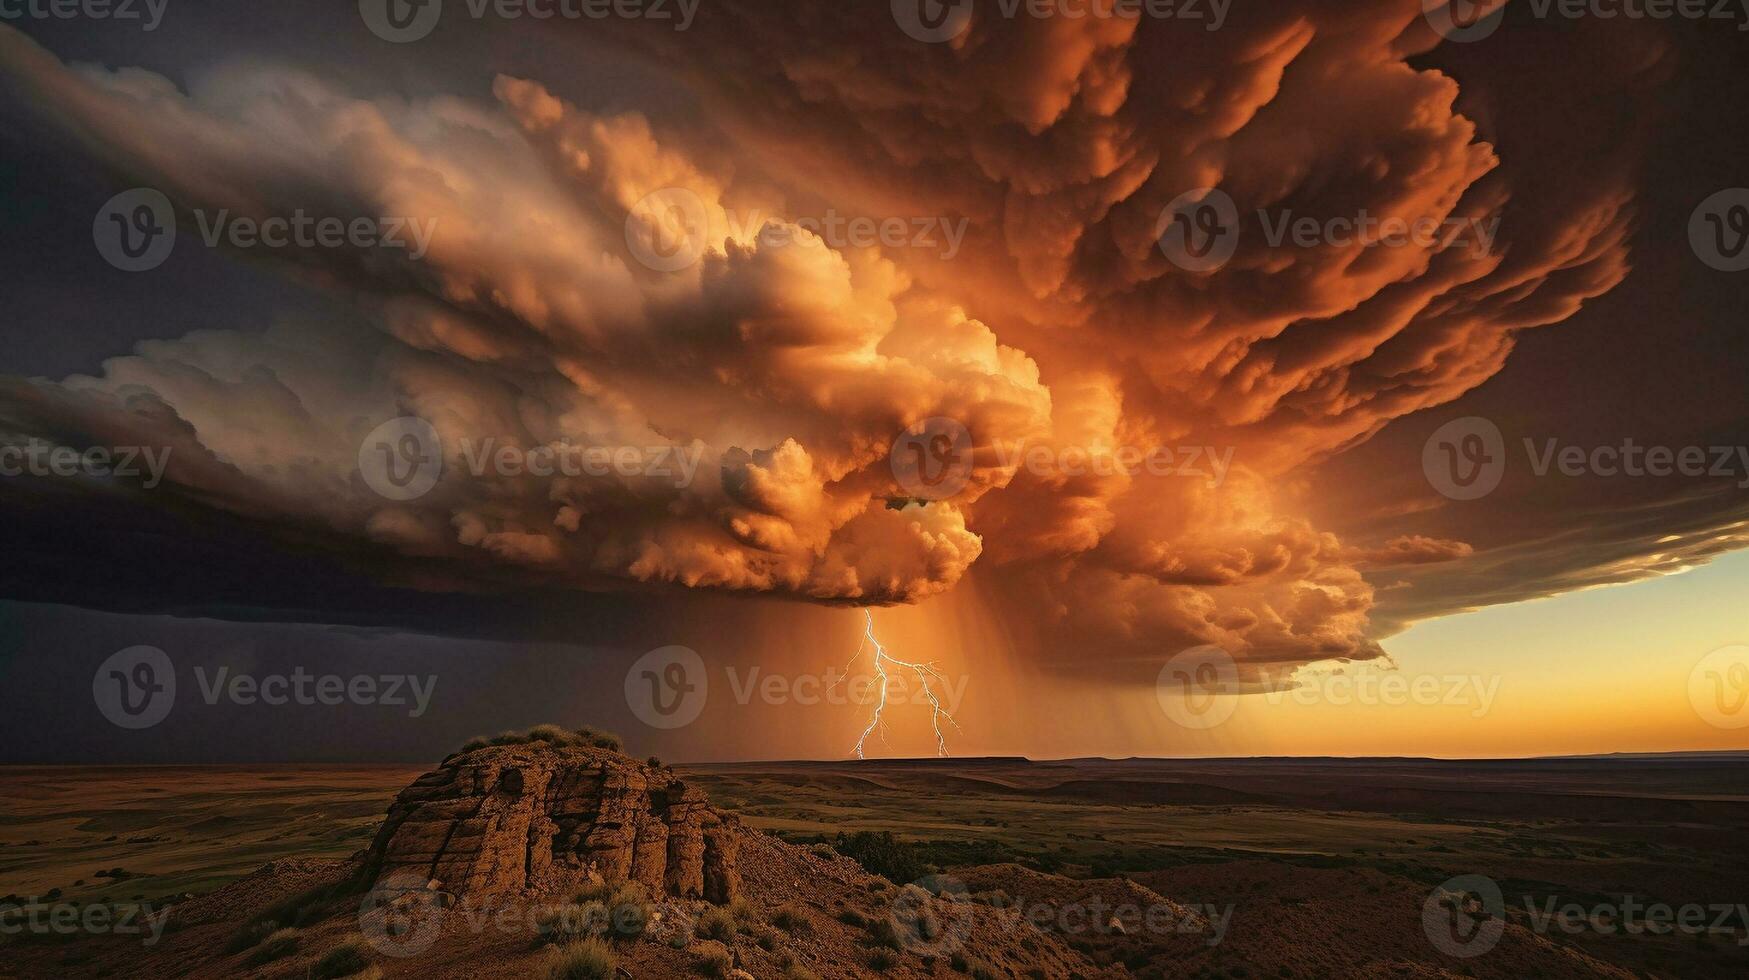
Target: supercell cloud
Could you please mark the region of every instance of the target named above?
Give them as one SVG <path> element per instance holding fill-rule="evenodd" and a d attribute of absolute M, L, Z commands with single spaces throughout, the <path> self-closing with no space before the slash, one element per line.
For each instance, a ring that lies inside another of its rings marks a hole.
<path fill-rule="evenodd" d="M 1638 134 L 1626 130 L 1554 189 L 1521 177 L 1598 121 L 1577 107 L 1537 132 L 1490 123 L 1490 105 L 1423 60 L 1440 44 L 1416 1 L 1235 4 L 1219 30 L 1175 20 L 1003 18 L 982 9 L 946 43 L 918 42 L 896 26 L 886 4 L 706 3 L 690 32 L 635 23 L 587 26 L 686 79 L 692 105 L 582 104 L 553 78 L 506 74 L 470 96 L 409 99 L 388 80 L 337 79 L 278 62 L 215 59 L 182 84 L 138 67 L 70 65 L 10 28 L 0 27 L 0 77 L 125 186 L 154 186 L 176 203 L 180 235 L 196 241 L 214 222 L 296 215 L 397 218 L 430 232 L 421 253 L 378 245 L 238 249 L 241 259 L 342 298 L 357 315 L 346 323 L 287 318 L 268 330 L 204 330 L 141 345 L 86 377 L 3 380 L 0 425 L 11 439 L 173 447 L 161 487 L 90 490 L 281 532 L 292 529 L 379 582 L 428 591 L 697 589 L 843 604 L 917 603 L 959 587 L 972 569 L 1046 653 L 1094 644 L 1113 670 L 1189 645 L 1216 643 L 1265 672 L 1329 657 L 1381 657 L 1374 585 L 1414 569 L 1474 567 L 1487 556 L 1453 535 L 1346 521 L 1341 537 L 1313 517 L 1307 472 L 1409 414 L 1451 402 L 1503 370 L 1520 332 L 1561 322 L 1627 275 Z M 387 500 L 360 474 L 360 443 L 380 424 L 405 415 L 429 421 L 444 445 L 444 476 L 423 496 Z M 1231 260 L 1210 272 L 1180 269 L 1158 243 L 1169 204 L 1202 187 L 1232 199 L 1241 227 Z M 943 417 L 964 426 L 975 463 L 951 498 L 920 503 L 888 460 L 907 428 Z M 1306 244 L 1270 240 L 1279 222 L 1299 218 L 1417 223 L 1458 233 L 1409 244 L 1334 236 Z M 493 451 L 617 447 L 658 465 L 543 473 L 478 464 Z M 1656 82 L 1658 54 L 1605 48 L 1590 56 L 1618 63 L 1590 107 Z M 829 215 L 901 220 L 901 238 L 850 242 L 830 230 Z"/>

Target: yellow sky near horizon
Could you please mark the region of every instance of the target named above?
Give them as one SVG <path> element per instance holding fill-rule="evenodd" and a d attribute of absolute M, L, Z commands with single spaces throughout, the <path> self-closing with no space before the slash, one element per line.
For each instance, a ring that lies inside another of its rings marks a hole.
<path fill-rule="evenodd" d="M 1313 682 L 1299 695 L 1241 697 L 1231 719 L 1211 732 L 1180 731 L 1170 754 L 1492 757 L 1749 749 L 1749 706 L 1740 703 L 1749 669 L 1736 673 L 1718 667 L 1749 661 L 1749 650 L 1702 663 L 1712 652 L 1749 642 L 1749 615 L 1741 604 L 1745 585 L 1749 585 L 1749 554 L 1738 553 L 1678 575 L 1463 613 L 1417 624 L 1385 643 L 1398 668 L 1350 667 L 1345 680 Z M 1707 720 L 1694 704 L 1719 696 L 1722 683 L 1724 699 Z M 1383 679 L 1394 673 L 1403 678 L 1382 694 Z M 1371 682 L 1363 695 L 1358 676 Z"/>

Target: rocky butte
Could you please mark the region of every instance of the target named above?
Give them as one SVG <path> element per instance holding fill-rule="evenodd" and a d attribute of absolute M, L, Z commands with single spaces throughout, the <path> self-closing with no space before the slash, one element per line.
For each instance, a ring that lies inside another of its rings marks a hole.
<path fill-rule="evenodd" d="M 736 862 L 740 831 L 739 818 L 711 807 L 701 791 L 676 778 L 670 770 L 644 764 L 601 746 L 535 741 L 519 744 L 486 745 L 453 755 L 398 794 L 366 858 L 366 873 L 377 883 L 423 876 L 444 892 L 473 898 L 547 895 L 574 890 L 595 880 L 640 882 L 654 894 L 726 904 L 741 891 Z"/>

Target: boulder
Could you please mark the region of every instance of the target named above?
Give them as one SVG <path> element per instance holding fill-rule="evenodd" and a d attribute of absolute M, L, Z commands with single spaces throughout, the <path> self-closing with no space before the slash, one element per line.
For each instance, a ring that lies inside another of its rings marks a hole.
<path fill-rule="evenodd" d="M 375 882 L 437 881 L 446 892 L 473 898 L 514 895 L 535 896 L 571 891 L 597 880 L 642 882 L 653 894 L 725 903 L 737 896 L 740 885 L 736 862 L 740 829 L 738 817 L 712 809 L 702 792 L 672 775 L 607 749 L 536 742 L 483 747 L 453 756 L 403 790 L 391 808 L 367 855 L 366 870 Z"/>

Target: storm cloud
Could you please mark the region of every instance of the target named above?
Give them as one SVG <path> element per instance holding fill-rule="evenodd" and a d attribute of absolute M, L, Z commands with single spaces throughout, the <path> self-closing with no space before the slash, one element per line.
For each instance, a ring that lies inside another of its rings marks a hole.
<path fill-rule="evenodd" d="M 62 512 L 114 504 L 217 520 L 276 549 L 309 552 L 380 587 L 443 595 L 718 591 L 833 604 L 915 603 L 954 590 L 974 567 L 1047 664 L 1091 643 L 1117 676 L 1180 647 L 1215 642 L 1264 674 L 1327 658 L 1377 658 L 1389 629 L 1472 601 L 1419 600 L 1381 618 L 1378 582 L 1487 580 L 1498 595 L 1515 595 L 1510 555 L 1473 544 L 1469 528 L 1412 524 L 1426 486 L 1338 521 L 1310 494 L 1316 472 L 1405 417 L 1449 404 L 1505 370 L 1522 333 L 1564 321 L 1627 276 L 1643 132 L 1617 115 L 1652 98 L 1666 71 L 1659 40 L 1567 39 L 1597 66 L 1571 107 L 1533 131 L 1509 123 L 1427 59 L 1442 46 L 1417 0 L 1236 5 L 1221 27 L 1152 18 L 1005 18 L 983 11 L 943 44 L 908 37 L 885 5 L 707 4 L 689 32 L 613 23 L 631 52 L 681 79 L 694 105 L 586 104 L 549 78 L 504 73 L 472 95 L 429 97 L 246 57 L 200 66 L 183 84 L 142 68 L 70 65 L 19 32 L 0 26 L 0 79 L 126 186 L 157 187 L 173 201 L 186 239 L 218 215 L 260 223 L 288 215 L 399 218 L 432 230 L 424 252 L 351 246 L 236 249 L 239 258 L 341 298 L 353 315 L 147 341 L 88 376 L 4 381 L 0 425 L 12 441 L 171 447 L 162 487 L 30 485 L 30 506 Z M 443 445 L 443 477 L 414 499 L 386 500 L 360 472 L 361 447 L 376 427 L 402 416 L 428 421 Z M 1159 244 L 1173 202 L 1211 187 L 1230 197 L 1239 220 L 1234 254 L 1216 269 L 1183 269 Z M 957 493 L 925 503 L 891 462 L 904 433 L 933 418 L 962 425 L 972 463 Z M 693 479 L 633 468 L 562 473 L 479 463 L 498 450 L 546 460 L 580 446 L 694 461 Z M 1408 243 L 1322 233 L 1312 244 L 1275 241 L 1270 229 L 1294 220 L 1488 230 Z M 839 241 L 827 215 L 900 221 L 906 241 Z M 1539 169 L 1606 123 L 1614 136 L 1553 187 Z M 1482 89 L 1554 76 L 1529 63 L 1478 70 Z M 924 225 L 965 231 L 950 252 L 908 234 Z M 1581 558 L 1539 578 L 1592 582 Z"/>

